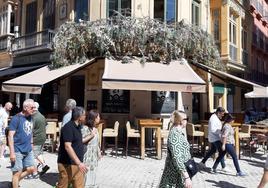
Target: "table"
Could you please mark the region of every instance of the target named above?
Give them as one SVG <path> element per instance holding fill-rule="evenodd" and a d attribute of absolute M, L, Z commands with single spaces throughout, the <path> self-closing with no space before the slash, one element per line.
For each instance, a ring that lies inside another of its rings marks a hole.
<path fill-rule="evenodd" d="M 139 125 L 141 128 L 141 159 L 144 159 L 145 157 L 145 128 L 152 128 L 156 129 L 157 146 L 156 147 L 157 155 L 157 159 L 161 159 L 161 130 L 162 124 L 161 120 L 149 119 L 138 119 Z"/>

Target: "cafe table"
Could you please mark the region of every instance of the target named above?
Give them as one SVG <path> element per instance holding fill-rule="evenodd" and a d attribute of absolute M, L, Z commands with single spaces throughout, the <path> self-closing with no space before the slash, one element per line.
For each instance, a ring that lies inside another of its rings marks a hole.
<path fill-rule="evenodd" d="M 141 159 L 144 159 L 145 157 L 145 129 L 147 128 L 151 128 L 156 129 L 156 135 L 157 143 L 156 147 L 157 155 L 157 159 L 161 159 L 161 131 L 162 123 L 160 119 L 139 119 L 139 125 L 141 129 Z"/>

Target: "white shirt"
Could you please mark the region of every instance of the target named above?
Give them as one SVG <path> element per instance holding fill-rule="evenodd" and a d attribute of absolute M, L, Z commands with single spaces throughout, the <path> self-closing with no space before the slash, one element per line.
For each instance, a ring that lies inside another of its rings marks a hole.
<path fill-rule="evenodd" d="M 208 125 L 208 141 L 211 143 L 218 141 L 222 140 L 221 139 L 221 136 L 222 124 L 220 120 L 216 114 L 215 113 L 210 117 Z"/>
<path fill-rule="evenodd" d="M 1 108 L 0 111 L 0 136 L 3 135 L 5 135 L 5 129 L 4 125 L 6 126 L 8 126 L 4 124 L 6 124 L 8 120 L 9 114 L 5 109 L 6 108 Z"/>

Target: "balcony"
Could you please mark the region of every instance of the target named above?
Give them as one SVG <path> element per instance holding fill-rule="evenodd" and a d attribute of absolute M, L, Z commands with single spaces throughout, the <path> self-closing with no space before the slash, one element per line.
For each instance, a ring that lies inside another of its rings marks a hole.
<path fill-rule="evenodd" d="M 53 38 L 55 34 L 53 30 L 45 30 L 43 31 L 34 33 L 16 38 L 14 40 L 12 44 L 12 52 L 15 54 L 25 53 L 39 51 L 52 51 L 52 44 Z"/>
<path fill-rule="evenodd" d="M 229 47 L 229 55 L 232 61 L 237 61 L 237 49 L 234 45 L 230 44 Z"/>
<path fill-rule="evenodd" d="M 0 36 L 0 52 L 9 51 L 11 47 L 11 41 L 14 36 L 15 35 L 9 34 L 5 35 Z"/>

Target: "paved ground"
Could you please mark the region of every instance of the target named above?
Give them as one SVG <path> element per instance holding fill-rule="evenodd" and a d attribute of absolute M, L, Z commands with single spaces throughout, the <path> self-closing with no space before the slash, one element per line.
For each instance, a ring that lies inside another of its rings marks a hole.
<path fill-rule="evenodd" d="M 165 153 L 162 160 L 157 160 L 152 157 L 148 157 L 144 160 L 134 157 L 125 158 L 120 156 L 118 158 L 108 155 L 104 156 L 100 162 L 99 165 L 97 177 L 97 182 L 100 188 L 146 188 L 157 187 L 163 170 L 165 159 Z M 206 188 L 214 187 L 237 188 L 252 188 L 257 187 L 262 175 L 264 162 L 265 162 L 265 156 L 262 152 L 258 152 L 251 160 L 247 157 L 243 157 L 243 159 L 239 161 L 242 170 L 249 175 L 245 177 L 236 177 L 234 168 L 231 159 L 226 159 L 228 167 L 230 171 L 229 173 L 220 172 L 219 174 L 212 174 L 208 171 L 202 171 L 195 176 L 193 180 L 193 187 Z M 57 180 L 57 163 L 56 165 L 57 154 L 45 153 L 45 157 L 47 162 L 51 168 L 42 178 L 35 180 L 23 180 L 20 184 L 22 188 L 50 188 L 54 186 Z M 11 172 L 9 168 L 10 165 L 8 160 L 0 160 L 0 188 L 6 188 L 8 183 L 11 179 Z M 207 163 L 207 166 L 211 167 L 213 162 L 211 158 Z M 198 163 L 202 158 L 195 158 Z"/>

